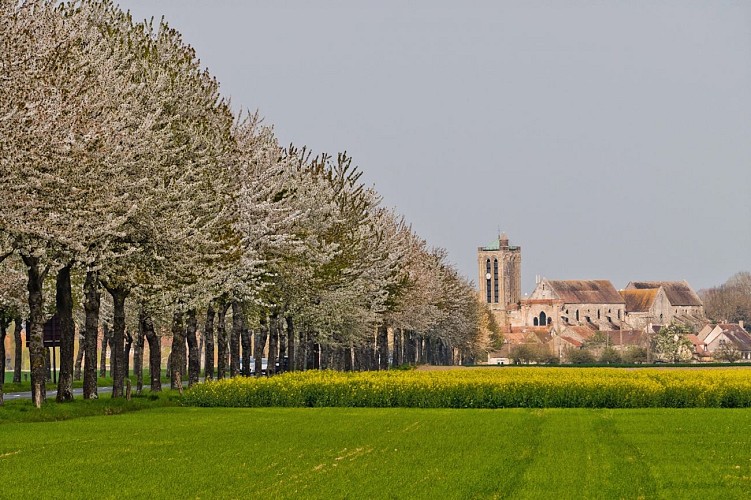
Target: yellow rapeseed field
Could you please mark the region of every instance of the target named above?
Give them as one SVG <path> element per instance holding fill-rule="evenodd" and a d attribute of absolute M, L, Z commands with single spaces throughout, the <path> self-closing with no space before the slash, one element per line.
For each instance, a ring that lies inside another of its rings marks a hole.
<path fill-rule="evenodd" d="M 186 404 L 197 406 L 222 406 L 245 407 L 280 406 L 469 408 L 552 407 L 630 408 L 651 407 L 751 407 L 751 377 L 748 371 L 718 368 L 702 370 L 682 370 L 554 367 L 504 367 L 443 371 L 412 371 L 350 372 L 318 371 L 293 372 L 268 378 L 236 378 L 209 382 L 194 387 L 186 393 Z"/>

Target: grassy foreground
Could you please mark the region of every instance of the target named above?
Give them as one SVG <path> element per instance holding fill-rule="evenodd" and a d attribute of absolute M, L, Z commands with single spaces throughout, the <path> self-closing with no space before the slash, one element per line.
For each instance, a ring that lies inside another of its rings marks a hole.
<path fill-rule="evenodd" d="M 0 425 L 0 498 L 234 498 L 258 496 L 278 498 L 746 498 L 751 494 L 751 409 L 518 409 L 492 410 L 324 408 L 265 408 L 261 409 L 203 408 L 162 408 L 112 416 L 73 419 L 62 422 Z"/>

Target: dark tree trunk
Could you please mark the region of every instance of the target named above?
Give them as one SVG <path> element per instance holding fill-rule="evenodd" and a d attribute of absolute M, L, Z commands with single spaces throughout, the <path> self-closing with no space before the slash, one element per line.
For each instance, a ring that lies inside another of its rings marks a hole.
<path fill-rule="evenodd" d="M 282 316 L 278 316 L 278 324 L 277 333 L 279 346 L 278 351 L 278 355 L 279 369 L 277 373 L 285 371 L 288 367 L 288 351 L 287 347 L 288 343 L 288 338 L 286 330 L 285 320 Z"/>
<path fill-rule="evenodd" d="M 161 392 L 161 342 L 155 331 L 152 319 L 148 314 L 144 314 L 141 320 L 141 328 L 149 346 L 149 360 L 150 386 L 151 392 Z"/>
<path fill-rule="evenodd" d="M 169 361 L 170 367 L 170 375 L 171 389 L 176 390 L 182 390 L 182 368 L 185 364 L 185 329 L 184 325 L 183 314 L 176 310 L 173 316 L 172 329 L 172 347 Z"/>
<path fill-rule="evenodd" d="M 286 320 L 287 326 L 287 352 L 288 364 L 287 368 L 291 371 L 295 371 L 297 369 L 296 360 L 297 351 L 296 338 L 293 320 L 292 316 L 287 316 Z"/>
<path fill-rule="evenodd" d="M 244 320 L 240 336 L 241 340 L 241 374 L 246 377 L 251 375 L 250 361 L 251 357 L 251 336 L 248 328 Z"/>
<path fill-rule="evenodd" d="M 195 309 L 190 309 L 187 314 L 188 319 L 187 320 L 186 333 L 188 349 L 188 375 L 189 387 L 199 382 L 200 370 L 200 353 L 197 336 L 197 329 L 198 329 L 196 313 Z"/>
<path fill-rule="evenodd" d="M 320 345 L 320 368 L 323 370 L 331 369 L 333 364 L 333 347 L 327 344 L 323 344 L 325 345 Z"/>
<path fill-rule="evenodd" d="M 77 352 L 74 369 L 74 380 L 80 381 L 82 377 L 83 360 L 85 353 L 85 345 L 83 336 L 80 335 L 78 336 L 79 344 Z"/>
<path fill-rule="evenodd" d="M 242 310 L 240 305 L 237 301 L 233 301 L 232 304 L 233 319 L 232 324 L 232 330 L 230 336 L 230 376 L 234 377 L 240 374 L 240 339 L 244 323 Z"/>
<path fill-rule="evenodd" d="M 356 371 L 363 371 L 365 363 L 364 364 L 365 351 L 364 346 L 360 345 L 354 347 L 354 356 L 353 369 Z"/>
<path fill-rule="evenodd" d="M 277 315 L 271 316 L 270 327 L 268 359 L 267 373 L 270 377 L 276 373 L 276 367 L 278 343 L 280 324 L 280 319 Z"/>
<path fill-rule="evenodd" d="M 308 363 L 310 356 L 310 343 L 308 339 L 308 335 L 306 331 L 300 330 L 298 333 L 299 346 L 298 353 L 299 360 L 298 361 L 300 370 L 308 370 Z"/>
<path fill-rule="evenodd" d="M 46 381 L 48 382 L 52 381 L 52 371 L 51 356 L 51 352 L 49 347 L 45 348 L 45 365 Z"/>
<path fill-rule="evenodd" d="M 141 396 L 143 389 L 143 352 L 145 344 L 144 335 L 145 335 L 143 326 L 145 313 L 142 306 L 139 312 L 139 318 L 134 347 L 134 358 L 133 362 L 134 370 L 134 374 L 136 378 L 136 394 Z"/>
<path fill-rule="evenodd" d="M 13 383 L 21 383 L 22 359 L 22 320 L 20 316 L 17 316 L 14 320 L 14 368 Z"/>
<path fill-rule="evenodd" d="M 98 397 L 97 390 L 97 347 L 100 301 L 101 295 L 99 290 L 98 273 L 94 271 L 87 271 L 86 278 L 84 284 L 84 300 L 85 322 L 84 337 L 85 351 L 83 394 L 84 399 L 95 399 Z M 105 370 L 105 358 L 107 340 L 104 336 L 102 342 L 102 370 Z"/>
<path fill-rule="evenodd" d="M 305 369 L 318 369 L 320 366 L 320 350 L 319 346 L 315 342 L 313 333 L 307 330 L 306 335 L 306 360 Z"/>
<path fill-rule="evenodd" d="M 112 398 L 124 397 L 125 365 L 125 361 L 123 357 L 125 350 L 125 301 L 129 292 L 121 287 L 108 290 L 112 296 L 113 302 L 113 325 L 110 342 L 111 346 L 110 350 L 111 364 L 110 371 L 113 382 Z"/>
<path fill-rule="evenodd" d="M 262 375 L 262 360 L 268 334 L 269 326 L 265 315 L 260 318 L 260 326 L 255 339 L 254 347 L 255 369 L 255 376 L 258 377 Z"/>
<path fill-rule="evenodd" d="M 378 326 L 377 336 L 378 366 L 378 370 L 388 370 L 389 366 L 389 360 L 388 353 L 389 355 L 388 342 L 388 330 L 385 321 Z"/>
<path fill-rule="evenodd" d="M 30 363 L 32 402 L 39 409 L 46 399 L 46 381 L 45 364 L 46 350 L 43 343 L 44 309 L 43 290 L 43 283 L 47 270 L 40 269 L 39 257 L 23 256 L 23 260 L 28 269 L 28 300 L 30 315 L 28 329 L 28 344 Z"/>
<path fill-rule="evenodd" d="M 124 369 L 123 369 L 126 379 L 130 379 L 130 355 L 132 347 L 133 341 L 133 337 L 129 330 L 126 329 L 125 333 L 124 346 L 124 352 L 123 357 Z"/>
<path fill-rule="evenodd" d="M 215 312 L 211 303 L 210 303 L 207 310 L 206 320 L 204 330 L 205 349 L 204 372 L 205 380 L 211 380 L 214 376 L 214 320 Z"/>
<path fill-rule="evenodd" d="M 226 377 L 227 373 L 227 366 L 229 346 L 229 341 L 226 328 L 226 313 L 229 306 L 225 304 L 220 304 L 218 312 L 217 339 L 217 378 L 222 379 Z"/>
<path fill-rule="evenodd" d="M 56 308 L 61 328 L 60 351 L 60 367 L 56 400 L 58 402 L 73 401 L 73 387 L 75 328 L 73 317 L 73 306 L 70 273 L 72 264 L 69 264 L 59 270 L 56 279 Z"/>
<path fill-rule="evenodd" d="M 414 340 L 415 342 L 416 364 L 425 364 L 425 352 L 423 344 L 423 339 L 422 335 L 416 335 Z"/>
<path fill-rule="evenodd" d="M 403 357 L 403 349 L 402 347 L 403 343 L 402 330 L 399 328 L 394 328 L 393 333 L 393 342 L 392 365 L 393 367 L 397 367 L 401 366 L 404 362 Z"/>

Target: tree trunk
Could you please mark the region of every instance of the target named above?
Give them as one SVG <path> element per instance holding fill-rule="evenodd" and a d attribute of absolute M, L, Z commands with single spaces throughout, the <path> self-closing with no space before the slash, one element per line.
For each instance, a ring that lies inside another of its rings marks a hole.
<path fill-rule="evenodd" d="M 56 400 L 58 402 L 73 401 L 73 387 L 75 325 L 73 319 L 73 306 L 70 273 L 72 264 L 69 264 L 59 270 L 56 279 L 56 301 L 57 315 L 60 321 L 61 330 L 60 347 L 60 367 Z"/>
<path fill-rule="evenodd" d="M 173 314 L 172 331 L 172 346 L 169 363 L 170 365 L 170 387 L 174 390 L 182 390 L 182 368 L 185 363 L 185 358 L 184 354 L 186 341 L 185 340 L 185 331 L 183 317 L 182 313 L 177 310 Z"/>
<path fill-rule="evenodd" d="M 320 352 L 319 347 L 314 341 L 314 336 L 312 332 L 308 331 L 306 333 L 306 369 L 318 369 L 320 365 L 319 356 Z"/>
<path fill-rule="evenodd" d="M 278 315 L 271 316 L 270 328 L 268 358 L 267 375 L 272 377 L 276 372 L 276 366 L 279 334 L 280 320 Z"/>
<path fill-rule="evenodd" d="M 85 353 L 85 347 L 84 338 L 80 333 L 78 337 L 79 343 L 78 350 L 77 350 L 74 369 L 74 380 L 80 381 L 82 377 L 83 360 Z"/>
<path fill-rule="evenodd" d="M 297 369 L 296 364 L 296 353 L 297 355 L 296 339 L 293 320 L 292 316 L 286 316 L 287 330 L 287 369 L 291 371 L 295 371 Z"/>
<path fill-rule="evenodd" d="M 220 303 L 218 313 L 217 338 L 217 379 L 221 379 L 225 378 L 227 371 L 228 347 L 228 341 L 226 329 L 226 313 L 228 309 L 228 305 Z"/>
<path fill-rule="evenodd" d="M 328 344 L 320 345 L 320 360 L 319 365 L 322 370 L 327 370 L 332 368 L 332 364 L 333 352 L 334 348 Z"/>
<path fill-rule="evenodd" d="M 22 359 L 22 320 L 20 316 L 17 316 L 14 320 L 14 368 L 13 383 L 21 383 Z"/>
<path fill-rule="evenodd" d="M 104 322 L 102 326 L 103 332 L 102 336 L 101 351 L 100 371 L 99 376 L 102 377 L 106 377 L 107 373 L 107 369 L 106 365 L 108 344 L 110 343 L 111 339 L 111 332 L 108 323 Z"/>
<path fill-rule="evenodd" d="M 39 409 L 46 399 L 45 348 L 43 342 L 44 311 L 43 284 L 47 270 L 40 270 L 39 257 L 23 256 L 23 260 L 28 269 L 28 282 L 27 286 L 29 310 L 30 314 L 27 340 L 29 352 L 31 377 L 31 388 L 33 404 Z"/>
<path fill-rule="evenodd" d="M 124 368 L 123 368 L 125 379 L 130 380 L 130 355 L 133 342 L 133 336 L 127 328 L 125 331 L 124 343 L 123 360 Z"/>
<path fill-rule="evenodd" d="M 98 397 L 97 390 L 97 346 L 99 315 L 101 294 L 99 290 L 98 273 L 95 271 L 87 271 L 86 278 L 84 284 L 84 300 L 85 322 L 84 336 L 85 352 L 84 372 L 83 395 L 84 399 L 95 399 Z M 106 338 L 102 339 L 102 369 L 105 369 Z"/>
<path fill-rule="evenodd" d="M 399 328 L 394 328 L 393 333 L 393 342 L 392 365 L 394 367 L 399 367 L 404 363 L 403 358 L 403 349 L 402 347 L 403 343 L 402 330 Z"/>
<path fill-rule="evenodd" d="M 255 368 L 255 376 L 259 378 L 262 374 L 262 361 L 268 335 L 269 325 L 266 316 L 262 315 L 260 322 L 260 326 L 256 335 L 254 348 Z"/>
<path fill-rule="evenodd" d="M 46 381 L 48 382 L 52 381 L 52 372 L 51 355 L 50 348 L 46 346 L 45 351 L 45 365 Z"/>
<path fill-rule="evenodd" d="M 243 318 L 243 314 L 239 302 L 233 300 L 232 305 L 233 318 L 232 325 L 232 330 L 230 336 L 230 347 L 229 351 L 230 355 L 230 376 L 234 377 L 240 374 L 240 340 L 244 323 Z"/>
<path fill-rule="evenodd" d="M 389 362 L 388 355 L 389 351 L 388 346 L 388 328 L 384 320 L 378 327 L 377 336 L 378 366 L 378 370 L 388 370 L 389 366 Z"/>
<path fill-rule="evenodd" d="M 118 287 L 116 288 L 107 288 L 113 299 L 113 325 L 112 332 L 110 353 L 111 363 L 110 372 L 112 376 L 113 384 L 112 398 L 124 397 L 124 383 L 126 375 L 125 370 L 126 365 L 124 360 L 125 346 L 125 301 L 129 293 L 125 288 Z"/>
<path fill-rule="evenodd" d="M 197 336 L 197 329 L 198 329 L 195 309 L 190 309 L 187 314 L 188 319 L 187 320 L 186 333 L 188 348 L 188 382 L 190 387 L 199 382 L 200 370 L 200 354 Z"/>
<path fill-rule="evenodd" d="M 143 326 L 145 314 L 143 307 L 141 307 L 139 314 L 139 318 L 134 347 L 134 358 L 133 362 L 134 370 L 134 374 L 136 378 L 136 394 L 141 396 L 143 388 L 143 352 L 145 343 L 144 338 L 144 330 Z"/>
<path fill-rule="evenodd" d="M 241 355 L 241 374 L 247 377 L 251 375 L 250 361 L 251 355 L 251 339 L 249 330 L 247 326 L 243 320 L 243 325 L 241 331 L 241 348 L 242 346 Z"/>
<path fill-rule="evenodd" d="M 147 313 L 142 316 L 141 328 L 149 345 L 149 358 L 150 386 L 151 392 L 161 392 L 161 342 L 155 331 L 152 319 Z"/>
<path fill-rule="evenodd" d="M 307 364 L 309 356 L 310 345 L 308 341 L 308 337 L 306 332 L 301 329 L 297 334 L 298 347 L 297 350 L 297 358 L 298 358 L 296 362 L 298 369 L 303 371 L 307 369 Z"/>
<path fill-rule="evenodd" d="M 277 373 L 285 372 L 288 368 L 288 348 L 287 350 L 288 339 L 284 317 L 280 316 L 278 318 L 278 326 L 277 333 L 279 346 L 278 353 L 278 357 L 279 369 Z"/>

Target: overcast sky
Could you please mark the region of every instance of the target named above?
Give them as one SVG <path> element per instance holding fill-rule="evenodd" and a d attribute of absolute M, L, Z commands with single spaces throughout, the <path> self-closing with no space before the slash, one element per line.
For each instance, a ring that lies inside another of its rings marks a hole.
<path fill-rule="evenodd" d="M 508 233 L 512 244 L 521 245 L 523 289 L 531 293 L 536 275 L 557 279 L 609 279 L 619 289 L 631 280 L 686 280 L 697 289 L 723 283 L 731 274 L 751 268 L 751 2 L 691 1 L 638 2 L 510 1 L 469 2 L 247 1 L 132 0 L 119 2 L 138 19 L 165 16 L 216 77 L 235 108 L 259 110 L 284 144 L 306 145 L 317 151 L 348 151 L 384 199 L 384 204 L 395 207 L 431 245 L 447 248 L 452 263 L 476 283 L 476 248 L 495 239 L 499 229 Z"/>

